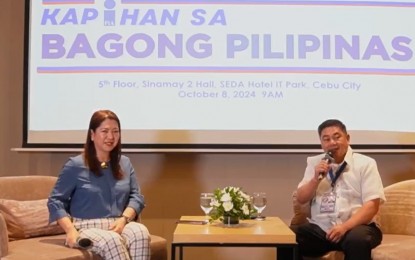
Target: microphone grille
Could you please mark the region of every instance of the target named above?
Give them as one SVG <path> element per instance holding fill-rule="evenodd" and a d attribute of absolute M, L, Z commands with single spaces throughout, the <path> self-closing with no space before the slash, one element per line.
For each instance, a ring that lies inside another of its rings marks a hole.
<path fill-rule="evenodd" d="M 83 248 L 90 248 L 88 247 L 92 246 L 92 240 L 91 240 L 88 238 L 79 238 L 77 242 L 80 247 Z"/>
<path fill-rule="evenodd" d="M 330 163 L 334 161 L 334 158 L 331 156 L 333 156 L 333 152 L 331 151 L 329 151 L 325 154 L 324 159 L 325 159 L 329 161 Z"/>

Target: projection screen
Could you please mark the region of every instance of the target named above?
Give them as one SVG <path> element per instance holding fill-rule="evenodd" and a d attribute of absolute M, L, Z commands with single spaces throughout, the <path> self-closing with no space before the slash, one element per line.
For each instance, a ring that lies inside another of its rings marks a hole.
<path fill-rule="evenodd" d="M 96 109 L 111 109 L 121 118 L 123 148 L 149 150 L 188 149 L 196 151 L 211 149 L 222 151 L 237 149 L 250 150 L 263 149 L 267 150 L 312 149 L 320 147 L 316 128 L 324 119 L 337 118 L 346 124 L 351 135 L 351 142 L 355 147 L 364 149 L 409 150 L 415 148 L 415 117 L 413 113 L 415 93 L 415 15 L 415 1 L 288 1 L 266 0 L 237 1 L 227 0 L 216 1 L 84 0 L 26 0 L 25 60 L 25 113 L 23 148 L 50 148 L 81 147 L 85 140 L 90 117 Z"/>

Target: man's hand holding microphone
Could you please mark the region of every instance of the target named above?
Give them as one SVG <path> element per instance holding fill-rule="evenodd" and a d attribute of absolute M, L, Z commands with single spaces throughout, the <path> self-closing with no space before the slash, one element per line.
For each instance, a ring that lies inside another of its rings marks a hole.
<path fill-rule="evenodd" d="M 330 151 L 328 151 L 323 158 L 319 164 L 315 167 L 315 171 L 318 176 L 317 178 L 319 182 L 320 181 L 326 176 L 330 168 L 330 162 L 331 164 L 334 160 L 333 156 L 332 158 L 333 153 Z"/>

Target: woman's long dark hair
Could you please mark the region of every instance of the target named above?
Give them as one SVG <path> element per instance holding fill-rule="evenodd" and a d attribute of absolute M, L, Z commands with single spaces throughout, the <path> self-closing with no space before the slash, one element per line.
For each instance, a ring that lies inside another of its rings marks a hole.
<path fill-rule="evenodd" d="M 91 138 L 91 131 L 95 132 L 104 120 L 108 119 L 115 120 L 119 126 L 120 136 L 118 142 L 116 146 L 110 153 L 110 164 L 114 178 L 117 179 L 122 179 L 123 175 L 122 171 L 120 167 L 119 163 L 121 156 L 121 130 L 120 121 L 116 114 L 109 110 L 101 110 L 94 112 L 91 118 L 88 130 L 86 142 L 84 146 L 84 150 L 83 154 L 85 163 L 93 173 L 97 176 L 101 176 L 100 172 L 101 164 L 98 159 L 96 153 L 95 145 Z"/>

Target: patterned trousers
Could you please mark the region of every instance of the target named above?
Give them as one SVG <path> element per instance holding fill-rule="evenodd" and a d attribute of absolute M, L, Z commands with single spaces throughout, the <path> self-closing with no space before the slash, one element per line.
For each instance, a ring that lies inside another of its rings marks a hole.
<path fill-rule="evenodd" d="M 109 231 L 110 226 L 117 218 L 85 219 L 74 218 L 73 223 L 75 227 L 79 232 L 81 238 L 89 238 L 93 243 L 92 247 L 88 249 L 99 255 L 105 260 L 150 260 L 150 237 L 148 229 L 143 224 L 136 222 L 129 222 L 124 228 L 121 234 L 119 234 L 113 231 Z"/>

